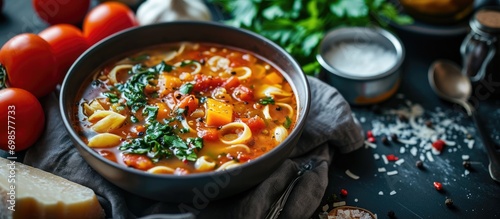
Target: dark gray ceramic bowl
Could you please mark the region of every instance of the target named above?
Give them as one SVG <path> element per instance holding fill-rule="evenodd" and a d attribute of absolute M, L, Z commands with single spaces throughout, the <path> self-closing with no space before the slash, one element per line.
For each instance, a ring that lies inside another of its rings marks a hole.
<path fill-rule="evenodd" d="M 72 66 L 65 79 L 60 92 L 60 108 L 64 124 L 74 143 L 81 155 L 88 163 L 92 167 L 107 180 L 129 192 L 152 199 L 161 201 L 194 203 L 199 205 L 208 201 L 227 197 L 246 190 L 256 185 L 265 179 L 284 162 L 300 137 L 310 105 L 310 92 L 306 77 L 295 60 L 281 48 L 272 42 L 254 33 L 216 23 L 196 22 L 173 22 L 135 28 L 118 33 L 102 41 L 85 52 Z M 298 117 L 297 125 L 284 142 L 271 151 L 253 161 L 227 171 L 193 174 L 184 176 L 168 175 L 155 175 L 119 165 L 104 158 L 84 143 L 79 137 L 73 126 L 75 107 L 78 107 L 79 91 L 84 87 L 88 86 L 93 72 L 109 60 L 132 51 L 154 45 L 181 41 L 189 41 L 215 43 L 243 49 L 254 53 L 268 60 L 286 73 L 286 77 L 291 84 L 298 98 Z"/>

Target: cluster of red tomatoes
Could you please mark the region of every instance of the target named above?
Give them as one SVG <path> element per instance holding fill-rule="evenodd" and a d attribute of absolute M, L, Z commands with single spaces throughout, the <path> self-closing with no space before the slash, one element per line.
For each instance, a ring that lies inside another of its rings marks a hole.
<path fill-rule="evenodd" d="M 15 143 L 15 151 L 23 150 L 35 143 L 42 133 L 45 122 L 44 111 L 38 99 L 51 93 L 63 80 L 67 71 L 78 57 L 91 46 L 104 38 L 117 32 L 138 25 L 134 12 L 127 6 L 118 2 L 103 2 L 89 11 L 90 0 L 32 0 L 32 4 L 39 17 L 52 25 L 37 34 L 29 33 L 20 34 L 7 41 L 0 50 L 0 73 L 3 77 L 3 85 L 7 87 L 0 91 L 0 149 L 7 150 L 12 150 L 11 143 Z M 82 28 L 77 27 L 78 24 L 82 24 Z M 0 9 L 3 1 L 0 0 Z M 17 141 L 12 141 L 13 137 Z"/>

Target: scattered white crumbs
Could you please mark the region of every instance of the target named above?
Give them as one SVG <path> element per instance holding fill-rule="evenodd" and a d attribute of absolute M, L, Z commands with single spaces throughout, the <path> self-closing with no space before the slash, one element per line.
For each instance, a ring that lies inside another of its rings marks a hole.
<path fill-rule="evenodd" d="M 383 155 L 381 156 L 384 162 L 384 164 L 388 165 L 387 164 L 389 163 L 387 158 L 386 155 Z"/>
<path fill-rule="evenodd" d="M 469 160 L 470 156 L 468 155 L 462 155 L 462 160 Z"/>
<path fill-rule="evenodd" d="M 353 200 L 356 202 L 358 202 L 358 199 L 356 198 Z"/>
<path fill-rule="evenodd" d="M 348 169 L 345 171 L 345 174 L 352 178 L 353 179 L 357 180 L 357 179 L 361 178 L 359 176 L 354 174 Z"/>
<path fill-rule="evenodd" d="M 377 145 L 368 141 L 365 141 L 365 148 L 372 147 L 370 148 L 376 149 L 377 147 Z"/>
<path fill-rule="evenodd" d="M 380 155 L 376 153 L 373 154 L 375 160 L 376 160 L 380 159 Z"/>
<path fill-rule="evenodd" d="M 475 141 L 473 140 L 469 140 L 467 144 L 468 148 L 471 149 L 473 148 Z"/>
<path fill-rule="evenodd" d="M 397 191 L 393 190 L 389 193 L 391 196 L 396 194 L 396 192 Z"/>
<path fill-rule="evenodd" d="M 340 201 L 338 202 L 334 202 L 333 205 L 334 209 L 336 207 L 345 206 L 346 204 L 346 202 L 344 201 Z"/>
<path fill-rule="evenodd" d="M 418 152 L 418 149 L 415 147 L 413 147 L 410 149 L 410 153 L 414 156 L 416 156 Z"/>
<path fill-rule="evenodd" d="M 386 172 L 386 169 L 383 167 L 379 168 L 378 167 L 378 172 Z"/>
<path fill-rule="evenodd" d="M 434 159 L 430 151 L 427 151 L 426 154 L 427 159 L 431 162 L 434 162 Z"/>
<path fill-rule="evenodd" d="M 398 171 L 396 170 L 392 171 L 387 172 L 387 175 L 390 176 L 398 174 Z"/>
<path fill-rule="evenodd" d="M 403 163 L 404 163 L 405 160 L 404 159 L 400 159 L 396 161 L 395 160 L 395 164 L 400 165 Z"/>
<path fill-rule="evenodd" d="M 379 191 L 378 195 L 382 195 L 380 196 L 384 195 L 383 191 Z"/>

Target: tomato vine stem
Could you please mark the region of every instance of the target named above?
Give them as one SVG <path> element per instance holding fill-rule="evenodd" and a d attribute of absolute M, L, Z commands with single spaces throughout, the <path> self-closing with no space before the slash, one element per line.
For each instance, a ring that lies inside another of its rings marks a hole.
<path fill-rule="evenodd" d="M 7 87 L 6 84 L 7 78 L 7 74 L 6 69 L 0 62 L 0 89 L 3 89 Z"/>

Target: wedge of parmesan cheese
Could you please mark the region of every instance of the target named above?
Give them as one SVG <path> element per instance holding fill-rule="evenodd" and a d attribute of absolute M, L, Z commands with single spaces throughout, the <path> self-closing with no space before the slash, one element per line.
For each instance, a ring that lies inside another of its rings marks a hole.
<path fill-rule="evenodd" d="M 2 158 L 0 158 L 0 218 L 69 218 L 73 219 L 88 218 L 104 218 L 104 213 L 93 190 L 63 178 L 41 170 L 16 162 Z"/>

